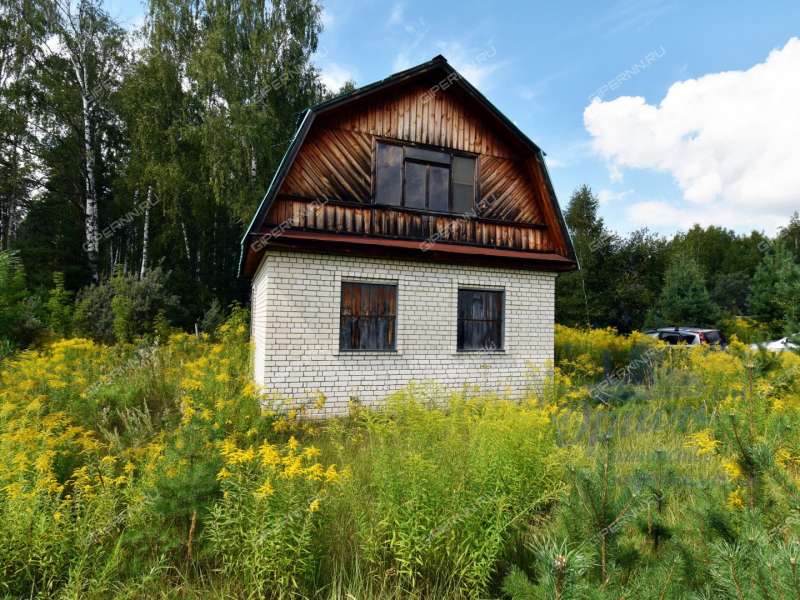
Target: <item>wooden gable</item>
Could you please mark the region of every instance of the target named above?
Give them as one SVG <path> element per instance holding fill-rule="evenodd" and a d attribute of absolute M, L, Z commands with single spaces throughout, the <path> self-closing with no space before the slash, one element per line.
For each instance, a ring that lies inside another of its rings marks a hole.
<path fill-rule="evenodd" d="M 543 161 L 541 151 L 501 115 L 477 91 L 459 77 L 443 59 L 433 59 L 427 68 L 404 78 L 396 76 L 369 88 L 367 92 L 326 103 L 306 115 L 298 133 L 301 138 L 282 170 L 280 181 L 273 181 L 268 207 L 251 223 L 250 241 L 260 235 L 271 245 L 302 245 L 316 238 L 323 247 L 337 241 L 352 246 L 382 246 L 413 255 L 413 246 L 396 242 L 417 242 L 418 249 L 445 260 L 456 251 L 455 246 L 471 247 L 460 253 L 469 257 L 492 256 L 498 249 L 507 260 L 514 252 L 522 262 L 528 257 L 539 268 L 567 269 L 574 267 L 574 255 Z M 416 146 L 466 152 L 477 157 L 477 193 L 474 213 L 467 215 L 434 213 L 374 203 L 375 143 L 387 140 Z M 251 247 L 245 255 L 245 271 L 251 271 L 252 257 Z"/>

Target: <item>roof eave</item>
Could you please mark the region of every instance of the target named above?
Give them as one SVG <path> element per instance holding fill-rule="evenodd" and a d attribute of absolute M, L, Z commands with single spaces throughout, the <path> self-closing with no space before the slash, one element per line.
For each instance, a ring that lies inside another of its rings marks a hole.
<path fill-rule="evenodd" d="M 302 119 L 280 163 L 256 212 L 250 222 L 240 243 L 240 254 L 237 272 L 237 276 L 241 276 L 242 267 L 247 239 L 253 234 L 253 229 L 260 227 L 266 212 L 290 168 L 307 134 L 313 120 L 314 112 L 310 109 L 306 109 Z"/>

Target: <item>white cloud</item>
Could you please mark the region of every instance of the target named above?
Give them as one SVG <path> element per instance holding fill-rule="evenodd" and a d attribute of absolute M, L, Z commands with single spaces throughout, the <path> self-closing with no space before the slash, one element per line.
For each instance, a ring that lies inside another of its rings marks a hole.
<path fill-rule="evenodd" d="M 736 211 L 720 203 L 716 203 L 706 206 L 681 206 L 674 203 L 657 200 L 636 202 L 627 207 L 626 214 L 629 222 L 636 227 L 646 227 L 658 231 L 689 230 L 695 223 L 704 226 L 717 225 L 742 231 L 757 230 L 776 231 L 787 224 L 789 218 L 781 215 Z"/>
<path fill-rule="evenodd" d="M 623 169 L 654 169 L 672 174 L 682 192 L 685 203 L 645 202 L 633 206 L 629 215 L 633 220 L 651 212 L 676 223 L 706 222 L 735 227 L 752 227 L 770 229 L 785 221 L 800 204 L 800 79 L 800 39 L 792 37 L 782 49 L 772 51 L 766 60 L 745 71 L 722 72 L 674 83 L 658 106 L 648 104 L 644 98 L 625 96 L 607 102 L 595 100 L 584 110 L 584 124 L 593 139 L 593 150 L 608 161 L 612 179 L 621 179 Z"/>
<path fill-rule="evenodd" d="M 467 48 L 459 41 L 449 42 L 439 41 L 436 45 L 440 52 L 457 71 L 476 87 L 480 89 L 489 87 L 490 80 L 496 71 L 507 64 L 507 62 L 498 60 L 495 46 L 491 43 L 479 47 Z"/>
<path fill-rule="evenodd" d="M 387 24 L 391 26 L 401 24 L 404 20 L 405 6 L 405 2 L 395 2 L 392 6 Z"/>
<path fill-rule="evenodd" d="M 597 194 L 599 203 L 602 205 L 607 204 L 614 201 L 619 201 L 633 193 L 633 190 L 616 191 L 608 189 L 601 189 Z"/>
<path fill-rule="evenodd" d="M 414 66 L 414 64 L 407 53 L 401 50 L 395 57 L 393 61 L 393 72 L 397 72 L 402 71 Z"/>
<path fill-rule="evenodd" d="M 355 72 L 337 63 L 329 63 L 320 67 L 320 79 L 325 86 L 332 91 L 337 91 L 349 80 L 356 80 Z"/>

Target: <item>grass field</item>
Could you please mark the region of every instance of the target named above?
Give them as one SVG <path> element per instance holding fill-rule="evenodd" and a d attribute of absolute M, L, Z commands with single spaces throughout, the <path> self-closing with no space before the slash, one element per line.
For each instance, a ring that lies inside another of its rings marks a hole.
<path fill-rule="evenodd" d="M 392 396 L 381 413 L 354 406 L 350 418 L 315 424 L 294 413 L 263 414 L 250 378 L 246 314 L 237 312 L 214 336 L 200 338 L 179 333 L 153 346 L 103 346 L 81 339 L 62 340 L 9 358 L 0 368 L 0 596 L 34 598 L 512 598 L 799 598 L 798 557 L 800 450 L 800 356 L 755 354 L 735 342 L 728 351 L 661 347 L 645 336 L 557 328 L 556 367 L 544 386 L 517 402 L 466 388 L 454 394 L 422 381 Z"/>

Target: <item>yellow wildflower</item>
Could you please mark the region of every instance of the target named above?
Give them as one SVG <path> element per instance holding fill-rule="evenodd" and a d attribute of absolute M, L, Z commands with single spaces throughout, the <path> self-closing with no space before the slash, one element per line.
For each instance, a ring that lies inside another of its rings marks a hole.
<path fill-rule="evenodd" d="M 185 378 L 180 381 L 180 387 L 187 390 L 198 390 L 202 389 L 202 383 L 194 379 Z"/>
<path fill-rule="evenodd" d="M 276 464 L 280 462 L 280 456 L 278 451 L 269 443 L 265 442 L 259 449 L 259 454 L 261 458 L 262 464 L 266 466 L 271 466 Z"/>
<path fill-rule="evenodd" d="M 312 460 L 320 455 L 319 449 L 313 446 L 310 446 L 303 450 L 302 455 L 305 459 Z"/>
<path fill-rule="evenodd" d="M 324 474 L 323 468 L 320 463 L 315 463 L 306 469 L 306 475 L 308 479 L 313 480 L 319 480 L 323 478 Z"/>
<path fill-rule="evenodd" d="M 320 507 L 320 501 L 319 499 L 315 499 L 310 503 L 309 508 L 309 512 L 314 513 L 318 511 Z"/>
<path fill-rule="evenodd" d="M 744 501 L 739 488 L 738 488 L 729 494 L 727 501 L 727 507 L 734 509 L 742 509 L 744 506 Z"/>
<path fill-rule="evenodd" d="M 714 453 L 720 442 L 714 439 L 710 429 L 704 429 L 702 430 L 690 435 L 685 445 L 688 447 L 696 447 L 698 456 L 701 456 Z"/>
<path fill-rule="evenodd" d="M 729 459 L 725 459 L 722 464 L 723 468 L 731 480 L 735 480 L 743 475 L 740 465 L 735 460 Z"/>
<path fill-rule="evenodd" d="M 331 464 L 326 470 L 324 476 L 326 482 L 331 483 L 335 482 L 339 478 L 340 474 L 337 471 L 335 465 Z"/>
<path fill-rule="evenodd" d="M 301 459 L 298 457 L 287 457 L 288 462 L 287 462 L 283 472 L 283 474 L 285 477 L 290 479 L 297 476 L 301 475 L 303 470 L 301 464 Z"/>
<path fill-rule="evenodd" d="M 786 448 L 781 448 L 776 451 L 775 458 L 775 462 L 781 467 L 785 468 L 792 459 L 791 451 L 790 453 Z"/>
<path fill-rule="evenodd" d="M 255 492 L 256 495 L 263 498 L 266 498 L 270 496 L 274 493 L 274 489 L 270 481 L 266 480 Z"/>

